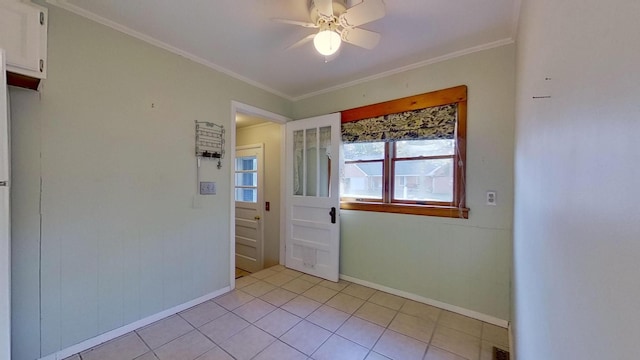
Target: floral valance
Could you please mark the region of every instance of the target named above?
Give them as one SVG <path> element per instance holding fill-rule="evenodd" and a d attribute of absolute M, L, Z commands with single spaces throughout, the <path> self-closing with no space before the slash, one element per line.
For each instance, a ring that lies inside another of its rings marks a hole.
<path fill-rule="evenodd" d="M 414 140 L 454 139 L 457 116 L 457 104 L 450 104 L 417 110 L 397 113 L 371 118 L 348 122 L 342 124 L 342 139 L 345 143 Z"/>

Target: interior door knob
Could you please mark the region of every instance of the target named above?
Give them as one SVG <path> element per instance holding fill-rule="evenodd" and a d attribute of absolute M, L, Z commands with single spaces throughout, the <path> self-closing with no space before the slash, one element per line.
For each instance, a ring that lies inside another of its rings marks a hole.
<path fill-rule="evenodd" d="M 254 217 L 254 221 L 255 219 L 256 221 L 261 219 L 261 217 L 257 215 Z"/>

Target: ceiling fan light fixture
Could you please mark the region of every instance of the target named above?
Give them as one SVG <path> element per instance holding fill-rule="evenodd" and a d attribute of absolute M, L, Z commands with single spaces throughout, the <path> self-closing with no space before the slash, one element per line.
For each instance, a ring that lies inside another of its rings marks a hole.
<path fill-rule="evenodd" d="M 314 45 L 316 49 L 320 54 L 325 56 L 329 56 L 335 53 L 339 50 L 342 41 L 340 36 L 337 32 L 330 30 L 326 29 L 322 30 L 315 35 L 314 40 Z"/>

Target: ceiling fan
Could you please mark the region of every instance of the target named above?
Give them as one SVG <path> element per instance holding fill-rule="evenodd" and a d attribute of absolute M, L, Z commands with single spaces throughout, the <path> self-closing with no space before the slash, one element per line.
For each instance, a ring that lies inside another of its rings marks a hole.
<path fill-rule="evenodd" d="M 296 47 L 313 40 L 316 51 L 325 56 L 331 56 L 338 51 L 343 41 L 366 49 L 372 49 L 377 46 L 380 39 L 379 33 L 358 28 L 358 26 L 380 19 L 386 14 L 383 0 L 365 0 L 347 9 L 347 0 L 309 0 L 310 22 L 282 19 L 274 19 L 274 21 L 306 27 L 319 29 L 318 33 L 309 35 L 288 48 Z"/>

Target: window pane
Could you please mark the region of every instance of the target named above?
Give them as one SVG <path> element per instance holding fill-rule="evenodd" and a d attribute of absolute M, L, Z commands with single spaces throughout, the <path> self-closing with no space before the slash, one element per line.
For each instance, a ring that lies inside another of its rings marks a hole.
<path fill-rule="evenodd" d="M 347 143 L 343 145 L 344 157 L 345 161 L 356 160 L 382 160 L 384 157 L 384 153 L 385 149 L 384 142 L 374 142 L 372 143 Z"/>
<path fill-rule="evenodd" d="M 293 169 L 293 195 L 303 195 L 304 163 L 304 132 L 301 130 L 296 130 L 293 135 L 293 162 L 294 160 Z"/>
<path fill-rule="evenodd" d="M 236 188 L 235 191 L 235 201 L 250 202 L 257 202 L 257 189 L 253 188 Z"/>
<path fill-rule="evenodd" d="M 235 186 L 253 186 L 257 187 L 257 173 L 255 172 L 250 172 L 246 173 L 236 173 L 235 176 Z"/>
<path fill-rule="evenodd" d="M 341 186 L 340 193 L 342 197 L 377 199 L 382 199 L 383 189 L 383 164 L 381 160 L 380 162 L 355 163 L 345 164 L 344 169 L 341 175 Z"/>
<path fill-rule="evenodd" d="M 306 196 L 316 196 L 318 183 L 318 166 L 319 152 L 317 148 L 317 128 L 306 129 L 306 147 L 305 151 L 306 157 Z"/>
<path fill-rule="evenodd" d="M 330 171 L 331 161 L 330 163 L 331 156 L 330 152 L 331 146 L 331 127 L 321 127 L 319 130 L 319 149 L 320 147 L 319 156 L 319 175 L 318 173 L 319 190 L 318 197 L 328 197 L 330 188 Z"/>
<path fill-rule="evenodd" d="M 395 167 L 394 200 L 422 201 L 430 201 L 453 202 L 453 159 L 437 159 L 434 160 L 395 161 Z"/>
<path fill-rule="evenodd" d="M 428 156 L 450 155 L 454 155 L 455 143 L 455 139 L 447 139 L 443 140 L 417 140 L 397 141 L 396 146 L 397 158 L 411 157 Z"/>
<path fill-rule="evenodd" d="M 249 157 L 240 157 L 236 158 L 236 171 L 249 170 L 257 170 L 257 159 L 254 155 Z"/>

